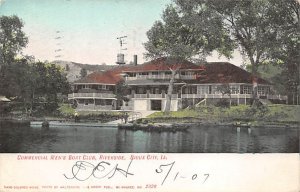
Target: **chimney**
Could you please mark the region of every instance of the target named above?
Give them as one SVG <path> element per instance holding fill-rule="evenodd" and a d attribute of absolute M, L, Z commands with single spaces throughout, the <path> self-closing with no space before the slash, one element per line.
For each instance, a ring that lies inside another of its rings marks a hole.
<path fill-rule="evenodd" d="M 137 55 L 134 55 L 134 61 L 133 62 L 136 67 L 137 64 Z"/>

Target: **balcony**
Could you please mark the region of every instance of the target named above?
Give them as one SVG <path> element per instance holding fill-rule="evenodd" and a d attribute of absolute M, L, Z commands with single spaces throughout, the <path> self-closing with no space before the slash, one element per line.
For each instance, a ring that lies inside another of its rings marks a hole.
<path fill-rule="evenodd" d="M 146 94 L 134 94 L 134 98 L 147 98 L 149 96 Z"/>
<path fill-rule="evenodd" d="M 110 99 L 114 99 L 115 97 L 115 95 L 110 93 L 71 93 L 73 94 L 68 94 L 68 99 L 86 98 L 94 98 L 92 99 L 97 98 Z"/>
<path fill-rule="evenodd" d="M 139 75 L 135 77 L 126 77 L 127 82 L 128 81 L 132 80 L 145 79 L 154 79 L 169 80 L 171 79 L 171 75 L 163 75 L 159 74 L 161 75 Z M 183 79 L 187 80 L 196 79 L 196 76 L 194 75 L 177 75 L 179 74 L 175 75 L 175 79 Z"/>
<path fill-rule="evenodd" d="M 163 98 L 163 95 L 161 94 L 149 94 L 149 98 Z"/>
<path fill-rule="evenodd" d="M 155 99 L 166 98 L 167 94 L 134 94 L 133 98 L 146 98 Z M 174 99 L 178 98 L 178 94 L 172 94 L 172 99 Z"/>
<path fill-rule="evenodd" d="M 214 99 L 214 98 L 218 99 L 223 98 L 230 98 L 229 95 L 215 94 L 182 94 L 181 98 L 209 98 Z M 277 95 L 258 95 L 259 98 L 264 97 L 267 99 L 274 100 L 287 100 L 287 96 Z M 252 94 L 231 94 L 231 98 L 233 99 L 237 99 L 239 98 L 243 99 L 244 98 L 248 99 L 252 98 Z"/>

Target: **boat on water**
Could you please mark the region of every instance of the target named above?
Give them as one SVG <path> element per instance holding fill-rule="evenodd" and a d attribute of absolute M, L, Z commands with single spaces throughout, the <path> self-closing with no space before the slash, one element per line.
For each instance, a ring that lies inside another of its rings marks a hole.
<path fill-rule="evenodd" d="M 251 123 L 250 122 L 244 123 L 239 122 L 235 122 L 234 124 L 233 122 L 233 126 L 243 128 L 250 128 L 251 127 Z"/>

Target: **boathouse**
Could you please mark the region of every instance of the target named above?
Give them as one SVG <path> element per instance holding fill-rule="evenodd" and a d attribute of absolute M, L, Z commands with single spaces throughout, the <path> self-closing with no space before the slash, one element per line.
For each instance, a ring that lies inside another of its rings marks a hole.
<path fill-rule="evenodd" d="M 163 57 L 138 65 L 125 65 L 119 66 L 107 71 L 95 72 L 73 83 L 73 92 L 68 95 L 68 99 L 72 102 L 76 104 L 77 110 L 141 110 L 156 110 L 160 111 L 165 109 L 166 103 L 167 92 L 172 76 L 172 71 L 174 71 L 174 78 L 173 89 L 171 99 L 171 110 L 174 111 L 196 105 L 203 104 L 215 104 L 223 100 L 230 99 L 231 103 L 235 105 L 244 104 L 250 104 L 253 92 L 253 76 L 245 70 L 227 62 L 212 62 L 201 64 L 197 64 L 184 60 L 176 60 Z M 261 78 L 256 77 L 257 89 L 257 94 L 260 99 L 265 101 L 277 103 L 286 101 L 287 97 L 276 94 L 276 92 L 273 88 L 271 83 Z M 129 98 L 121 102 L 117 100 L 116 85 L 123 80 L 127 90 L 124 97 Z M 227 86 L 231 93 L 224 94 L 219 87 Z"/>

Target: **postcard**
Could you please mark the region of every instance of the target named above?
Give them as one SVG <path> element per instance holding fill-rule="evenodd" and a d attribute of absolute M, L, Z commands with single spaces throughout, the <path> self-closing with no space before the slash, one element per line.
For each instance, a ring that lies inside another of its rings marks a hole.
<path fill-rule="evenodd" d="M 298 33 L 300 5 L 297 0 L 249 1 L 201 0 L 197 1 L 165 0 L 145 1 L 127 0 L 0 0 L 0 192 L 29 191 L 75 191 L 154 191 L 260 191 L 300 191 L 299 139 L 300 86 L 299 75 L 299 37 Z"/>

